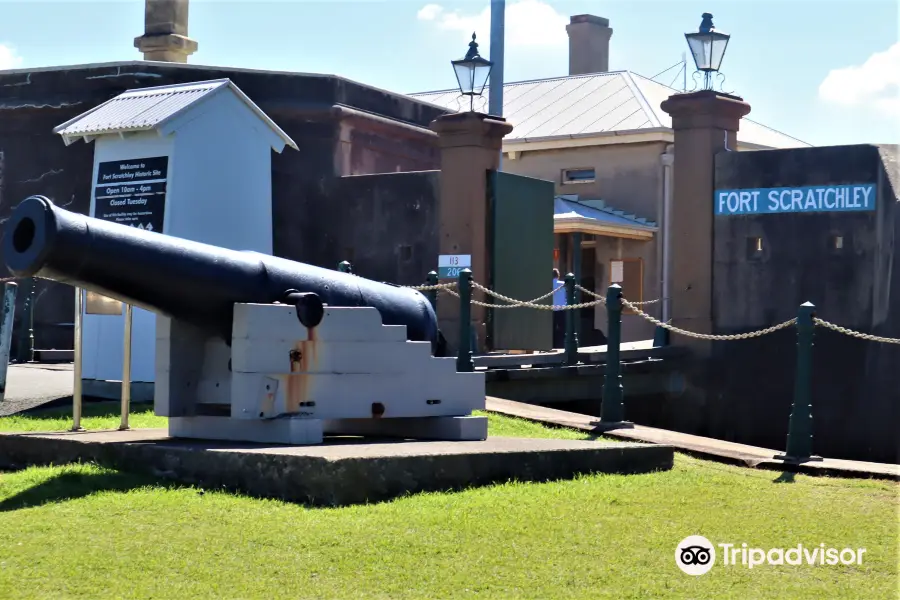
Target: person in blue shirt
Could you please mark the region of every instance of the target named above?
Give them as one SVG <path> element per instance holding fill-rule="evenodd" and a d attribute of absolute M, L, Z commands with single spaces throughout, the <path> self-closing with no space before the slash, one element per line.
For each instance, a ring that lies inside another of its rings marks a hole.
<path fill-rule="evenodd" d="M 565 310 L 557 309 L 553 311 L 553 348 L 563 348 L 565 337 Z M 558 269 L 553 268 L 553 288 L 555 291 L 552 298 L 552 304 L 555 306 L 564 306 L 567 304 L 566 297 L 566 291 L 564 287 L 558 290 L 556 289 L 565 282 L 560 280 L 560 275 Z"/>

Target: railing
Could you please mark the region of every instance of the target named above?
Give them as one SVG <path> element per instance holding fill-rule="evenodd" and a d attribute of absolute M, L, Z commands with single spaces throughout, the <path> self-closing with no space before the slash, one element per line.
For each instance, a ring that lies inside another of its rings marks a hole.
<path fill-rule="evenodd" d="M 863 333 L 823 320 L 817 316 L 815 306 L 808 302 L 800 306 L 796 317 L 773 326 L 750 332 L 735 334 L 709 334 L 693 332 L 656 319 L 639 308 L 659 301 L 631 302 L 624 297 L 622 289 L 618 284 L 610 285 L 604 297 L 577 284 L 572 272 L 566 275 L 564 284 L 538 298 L 523 301 L 502 295 L 476 282 L 470 269 L 463 269 L 455 282 L 439 283 L 438 274 L 433 271 L 428 274 L 424 285 L 406 287 L 421 291 L 436 310 L 438 293 L 444 293 L 458 299 L 460 311 L 459 348 L 457 354 L 457 371 L 471 372 L 475 370 L 471 322 L 471 305 L 482 306 L 492 310 L 520 308 L 566 312 L 566 327 L 562 363 L 571 367 L 579 364 L 577 335 L 573 311 L 602 304 L 607 312 L 607 351 L 600 416 L 601 423 L 609 425 L 624 422 L 624 393 L 620 352 L 622 312 L 624 307 L 657 327 L 685 337 L 711 341 L 735 341 L 761 337 L 794 326 L 797 332 L 797 362 L 793 400 L 789 423 L 786 452 L 781 458 L 791 461 L 803 461 L 817 458 L 812 455 L 812 350 L 815 327 L 823 327 L 848 336 L 877 343 L 900 344 L 900 339 Z M 12 279 L 0 279 L 3 286 L 2 305 L 0 309 L 0 402 L 4 397 L 17 287 Z M 73 410 L 73 431 L 81 430 L 82 403 L 81 376 L 83 290 L 76 287 Z M 125 305 L 123 384 L 121 396 L 121 430 L 129 429 L 132 319 L 132 306 Z M 538 304 L 563 288 L 566 293 L 566 305 Z M 486 303 L 472 299 L 473 289 L 505 303 Z M 587 302 L 576 303 L 576 290 L 595 299 Z M 345 261 L 339 264 L 340 272 L 353 273 L 351 263 Z"/>
<path fill-rule="evenodd" d="M 84 430 L 81 424 L 83 403 L 82 372 L 84 308 L 84 289 L 76 287 L 75 293 L 73 369 L 73 423 L 71 431 L 75 432 Z M 129 422 L 132 384 L 131 373 L 133 314 L 133 306 L 122 302 L 124 315 L 122 378 L 120 393 L 120 423 L 118 430 L 125 431 L 130 429 Z"/>
<path fill-rule="evenodd" d="M 573 273 L 567 274 L 563 285 L 540 297 L 525 302 L 502 295 L 476 282 L 470 269 L 463 269 L 455 282 L 439 283 L 437 272 L 429 272 L 424 285 L 407 287 L 423 292 L 435 309 L 439 292 L 458 298 L 460 305 L 460 330 L 457 370 L 469 372 L 474 371 L 470 317 L 471 304 L 491 309 L 529 308 L 539 310 L 566 311 L 566 329 L 562 364 L 568 367 L 579 364 L 577 335 L 573 310 L 604 304 L 607 314 L 607 351 L 600 416 L 601 424 L 613 425 L 624 421 L 624 393 L 620 353 L 622 313 L 624 307 L 659 328 L 684 337 L 710 341 L 730 342 L 762 337 L 793 326 L 797 333 L 797 361 L 793 399 L 785 454 L 777 457 L 792 462 L 820 459 L 813 455 L 812 402 L 812 352 L 815 329 L 821 327 L 852 337 L 877 343 L 900 344 L 900 339 L 863 333 L 823 320 L 816 315 L 816 307 L 807 301 L 798 308 L 797 316 L 781 323 L 755 331 L 735 334 L 710 334 L 693 332 L 659 320 L 639 308 L 660 301 L 631 302 L 624 297 L 622 289 L 618 284 L 610 285 L 604 297 L 577 284 Z M 567 305 L 537 304 L 564 287 L 566 292 Z M 506 304 L 485 303 L 472 299 L 472 292 L 476 289 Z M 587 302 L 575 303 L 575 290 L 595 299 Z M 341 267 L 342 271 L 352 273 L 351 265 L 345 261 Z"/>

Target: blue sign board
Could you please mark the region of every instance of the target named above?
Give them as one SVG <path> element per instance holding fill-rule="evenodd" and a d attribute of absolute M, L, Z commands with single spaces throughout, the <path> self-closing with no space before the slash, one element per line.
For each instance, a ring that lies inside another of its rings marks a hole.
<path fill-rule="evenodd" d="M 722 190 L 716 190 L 714 196 L 714 207 L 715 215 L 736 215 L 790 213 L 866 211 L 874 211 L 876 202 L 876 184 L 851 184 L 840 185 Z"/>

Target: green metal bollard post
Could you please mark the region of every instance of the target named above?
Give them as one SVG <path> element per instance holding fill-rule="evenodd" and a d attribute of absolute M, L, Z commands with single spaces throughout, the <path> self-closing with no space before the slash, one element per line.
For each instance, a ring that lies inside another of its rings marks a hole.
<path fill-rule="evenodd" d="M 797 359 L 793 405 L 790 417 L 785 459 L 809 459 L 812 455 L 813 430 L 812 423 L 812 396 L 811 392 L 812 376 L 812 354 L 815 323 L 815 307 L 811 302 L 806 302 L 799 307 L 796 325 L 798 341 L 797 346 Z"/>
<path fill-rule="evenodd" d="M 607 357 L 605 369 L 603 394 L 600 415 L 601 422 L 624 422 L 623 394 L 620 355 L 622 303 L 622 288 L 617 284 L 611 284 L 608 289 L 606 297 L 606 308 L 608 316 L 607 347 Z"/>
<path fill-rule="evenodd" d="M 460 318 L 457 368 L 457 372 L 474 372 L 473 348 L 473 340 L 471 322 L 471 317 L 472 271 L 466 267 L 460 271 L 458 278 L 458 292 L 460 299 Z"/>
<path fill-rule="evenodd" d="M 428 290 L 424 292 L 424 294 L 430 303 L 434 311 L 438 310 L 436 305 L 438 290 Z M 427 276 L 426 281 L 426 286 L 433 286 L 437 285 L 439 280 L 437 272 L 433 271 L 430 271 Z"/>
<path fill-rule="evenodd" d="M 578 338 L 575 325 L 576 311 L 569 308 L 566 312 L 566 327 L 564 349 L 564 364 L 571 366 L 578 364 Z M 565 278 L 566 298 L 567 307 L 575 304 L 575 291 L 576 279 L 574 273 L 568 273 Z"/>
<path fill-rule="evenodd" d="M 669 337 L 669 330 L 663 327 L 656 326 L 654 331 L 653 344 L 653 348 L 663 347 L 667 347 L 669 344 L 670 335 Z"/>
<path fill-rule="evenodd" d="M 344 273 L 353 274 L 351 263 L 347 261 L 343 261 L 338 264 L 338 271 Z"/>

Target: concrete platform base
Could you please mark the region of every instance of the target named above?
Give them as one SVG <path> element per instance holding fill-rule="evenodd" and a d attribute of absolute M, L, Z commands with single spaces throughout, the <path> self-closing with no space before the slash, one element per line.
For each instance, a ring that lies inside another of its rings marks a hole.
<path fill-rule="evenodd" d="M 484 416 L 322 420 L 305 418 L 260 419 L 235 419 L 227 417 L 193 416 L 193 417 L 169 417 L 169 435 L 174 438 L 239 441 L 269 444 L 309 445 L 322 443 L 326 435 L 405 438 L 421 440 L 472 441 L 486 440 L 488 431 L 488 420 Z"/>
<path fill-rule="evenodd" d="M 672 469 L 674 453 L 671 446 L 544 439 L 500 438 L 469 442 L 445 442 L 377 441 L 359 438 L 327 438 L 322 446 L 282 446 L 190 441 L 169 438 L 165 430 L 0 434 L 0 467 L 7 468 L 90 461 L 113 468 L 171 478 L 179 482 L 316 505 L 334 506 L 382 501 L 415 492 L 447 491 L 511 481 L 543 481 L 570 478 L 579 474 L 600 473 L 636 474 Z"/>
<path fill-rule="evenodd" d="M 82 379 L 82 390 L 84 395 L 99 399 L 110 400 L 119 400 L 121 397 L 122 385 L 122 381 L 87 379 Z M 141 403 L 152 403 L 154 399 L 154 382 L 131 382 L 131 398 L 132 402 Z"/>

